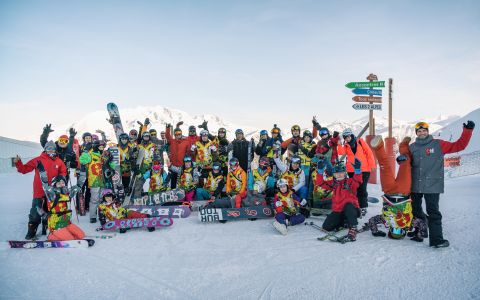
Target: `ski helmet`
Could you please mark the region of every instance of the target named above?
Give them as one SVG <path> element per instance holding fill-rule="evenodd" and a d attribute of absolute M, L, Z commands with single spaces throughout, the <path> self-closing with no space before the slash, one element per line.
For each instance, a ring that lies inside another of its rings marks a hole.
<path fill-rule="evenodd" d="M 209 134 L 210 133 L 206 130 L 202 130 L 200 133 L 200 136 L 208 136 Z"/>
<path fill-rule="evenodd" d="M 277 127 L 277 124 L 274 124 L 274 126 L 271 131 L 271 134 L 280 134 L 281 132 L 280 128 Z"/>
<path fill-rule="evenodd" d="M 157 131 L 154 129 L 150 129 L 149 132 L 151 136 L 152 137 L 156 137 L 157 135 Z"/>
<path fill-rule="evenodd" d="M 347 128 L 343 130 L 342 135 L 344 138 L 350 136 L 353 138 L 354 134 L 353 136 L 353 131 L 349 128 Z"/>
<path fill-rule="evenodd" d="M 321 136 L 325 135 L 329 135 L 329 131 L 328 128 L 323 127 L 323 129 L 322 127 L 319 131 L 319 135 Z"/>
<path fill-rule="evenodd" d="M 242 134 L 243 136 L 244 133 L 242 129 L 237 129 L 235 132 L 236 136 L 238 134 Z"/>
<path fill-rule="evenodd" d="M 307 136 L 311 138 L 312 140 L 313 136 L 312 134 L 309 130 L 305 130 L 303 133 L 303 137 Z"/>
<path fill-rule="evenodd" d="M 135 139 L 138 135 L 138 131 L 135 129 L 131 129 L 129 132 L 129 136 L 131 137 L 135 137 Z"/>
<path fill-rule="evenodd" d="M 268 135 L 268 134 L 267 130 L 261 130 L 260 132 L 260 136 L 264 135 Z"/>
<path fill-rule="evenodd" d="M 188 131 L 189 129 L 189 134 L 190 136 L 195 135 L 196 135 L 196 127 L 192 125 L 190 125 Z"/>
<path fill-rule="evenodd" d="M 86 141 L 85 140 L 85 138 L 88 137 L 92 137 L 92 134 L 88 132 L 86 132 L 82 134 L 82 140 Z"/>
<path fill-rule="evenodd" d="M 426 129 L 427 131 L 429 130 L 429 126 L 428 123 L 424 122 L 419 122 L 415 124 L 415 132 L 416 134 L 419 129 Z"/>
<path fill-rule="evenodd" d="M 291 164 L 300 164 L 301 162 L 301 158 L 299 156 L 295 155 L 291 157 Z"/>
<path fill-rule="evenodd" d="M 44 151 L 50 158 L 54 159 L 58 156 L 56 144 L 52 141 L 48 141 L 45 145 L 44 147 Z"/>
<path fill-rule="evenodd" d="M 267 157 L 264 156 L 259 159 L 259 166 L 264 169 L 265 168 L 269 166 L 270 164 L 270 159 Z"/>
<path fill-rule="evenodd" d="M 111 189 L 104 189 L 102 192 L 101 197 L 102 195 L 102 199 L 104 202 L 106 197 L 111 197 L 113 201 L 115 199 L 115 195 Z"/>
<path fill-rule="evenodd" d="M 232 167 L 234 167 L 238 166 L 239 162 L 239 161 L 236 157 L 232 157 L 229 161 L 229 165 Z"/>
<path fill-rule="evenodd" d="M 151 135 L 150 132 L 146 131 L 142 133 L 142 138 L 147 137 L 147 135 L 150 139 Z"/>
<path fill-rule="evenodd" d="M 126 140 L 128 143 L 129 138 L 127 134 L 125 133 L 123 133 L 119 135 L 119 142 L 122 143 L 122 140 Z"/>
<path fill-rule="evenodd" d="M 220 162 L 217 161 L 213 163 L 212 168 L 213 171 L 217 171 L 217 172 L 221 170 L 222 166 Z"/>
<path fill-rule="evenodd" d="M 67 143 L 68 145 L 69 139 L 67 135 L 61 135 L 57 140 L 58 144 L 61 145 L 65 145 L 66 147 Z"/>
<path fill-rule="evenodd" d="M 218 134 L 222 133 L 225 134 L 226 134 L 226 129 L 222 127 L 223 128 L 219 128 L 218 130 Z"/>
<path fill-rule="evenodd" d="M 106 145 L 106 143 L 102 140 L 94 140 L 92 143 L 92 147 L 94 152 L 100 151 L 100 149 L 99 148 L 103 146 L 104 148 Z"/>
<path fill-rule="evenodd" d="M 294 125 L 291 127 L 291 131 L 293 134 L 293 131 L 300 131 L 301 130 L 299 125 Z"/>
<path fill-rule="evenodd" d="M 175 136 L 180 135 L 182 135 L 182 130 L 178 127 L 177 126 L 174 130 L 174 134 Z"/>
<path fill-rule="evenodd" d="M 278 180 L 277 183 L 277 187 L 280 188 L 284 186 L 286 186 L 288 189 L 288 181 L 286 179 L 282 178 Z"/>

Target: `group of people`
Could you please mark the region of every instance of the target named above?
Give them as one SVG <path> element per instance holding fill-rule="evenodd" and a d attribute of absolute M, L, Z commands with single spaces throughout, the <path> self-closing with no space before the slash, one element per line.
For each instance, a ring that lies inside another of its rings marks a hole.
<path fill-rule="evenodd" d="M 347 129 L 340 133 L 321 126 L 314 117 L 312 121 L 313 128 L 302 132 L 299 125 L 291 126 L 291 137 L 284 140 L 280 129 L 275 124 L 270 132 L 261 129 L 259 141 L 247 140 L 242 129 L 236 129 L 234 140 L 228 141 L 226 128 L 219 128 L 215 135 L 208 130 L 207 121 L 198 126 L 201 130 L 198 134 L 195 126 L 190 126 L 186 137 L 181 130 L 182 121 L 174 127 L 168 123 L 158 138 L 156 129 L 148 129 L 148 119 L 138 128 L 118 135 L 118 144 L 112 145 L 118 148 L 122 185 L 127 195 L 134 199 L 147 193 L 154 194 L 177 188 L 185 190 L 185 201 L 210 200 L 210 206 L 225 207 L 225 198 L 230 207 L 238 208 L 251 205 L 251 198 L 263 198 L 265 204 L 273 207 L 276 213 L 273 225 L 280 233 L 286 234 L 288 226 L 302 223 L 309 214 L 309 208 L 316 207 L 331 209 L 322 227 L 329 232 L 344 226 L 349 229 L 346 239 L 354 242 L 356 238 L 358 219 L 367 214 L 368 200 L 367 185 L 371 171 L 376 168 L 375 153 L 379 163 L 384 202 L 397 209 L 401 207 L 401 217 L 392 222 L 386 213 L 369 219 L 369 224 L 375 237 L 387 235 L 376 226 L 381 223 L 389 228 L 389 237 L 396 238 L 405 236 L 410 227 L 414 228 L 410 233 L 413 240 L 422 241 L 427 235 L 426 217 L 421 207 L 422 199 L 426 201 L 431 246 L 449 246 L 442 234 L 441 215 L 438 208 L 439 194 L 443 192 L 443 154 L 459 151 L 466 147 L 475 124 L 471 121 L 465 124 L 462 136 L 454 143 L 433 139 L 428 130 L 428 124 L 421 122 L 415 126 L 417 137 L 414 143 L 405 138 L 399 146 L 400 154 L 397 160 L 400 165 L 398 175 L 394 176 L 395 166 L 390 166 L 380 137 L 375 137 L 370 144 Z M 50 231 L 49 240 L 67 237 L 81 238 L 81 230 L 70 222 L 71 211 L 65 204 L 78 193 L 84 193 L 91 223 L 96 223 L 98 217 L 101 223 L 118 216 L 132 218 L 140 216 L 123 208 L 114 199 L 120 197 L 111 182 L 112 171 L 117 167 L 108 148 L 104 131 L 98 131 L 101 137 L 88 133 L 82 134 L 82 144 L 76 154 L 75 147 L 76 131 L 72 128 L 67 135 L 60 136 L 56 142 L 47 140 L 52 127 L 48 124 L 40 137 L 44 152 L 24 165 L 18 155 L 15 161 L 18 172 L 25 173 L 35 170 L 34 192 L 26 239 L 34 238 L 39 224 L 44 224 L 42 232 Z M 68 189 L 70 168 L 77 169 L 77 184 Z M 44 166 L 46 175 L 42 179 L 38 161 Z M 59 230 L 67 232 L 65 236 L 58 234 Z M 148 190 L 143 187 L 149 179 Z"/>

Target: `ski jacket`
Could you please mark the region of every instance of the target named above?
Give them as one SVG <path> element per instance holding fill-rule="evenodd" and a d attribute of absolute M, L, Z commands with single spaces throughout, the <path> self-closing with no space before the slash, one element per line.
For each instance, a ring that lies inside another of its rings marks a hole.
<path fill-rule="evenodd" d="M 138 151 L 143 151 L 144 154 L 142 164 L 141 162 L 141 167 L 139 170 L 141 174 L 144 174 L 151 168 L 156 148 L 155 149 L 156 145 L 154 143 L 150 142 L 146 144 L 142 142 L 142 143 L 138 144 L 137 149 L 138 147 Z"/>
<path fill-rule="evenodd" d="M 305 174 L 301 168 L 300 167 L 297 171 L 287 167 L 279 158 L 275 158 L 274 160 L 280 172 L 282 173 L 281 178 L 286 179 L 288 183 L 289 189 L 292 189 L 296 191 L 299 191 L 301 187 L 305 186 Z"/>
<path fill-rule="evenodd" d="M 306 167 L 310 167 L 311 163 L 311 159 L 313 158 L 314 154 L 312 150 L 315 144 L 314 142 L 310 142 L 308 143 L 302 140 L 299 145 L 299 149 L 298 154 L 301 160 L 301 166 Z"/>
<path fill-rule="evenodd" d="M 228 147 L 229 143 L 227 139 L 225 138 L 220 139 L 217 135 L 214 139 L 214 143 L 217 147 L 218 149 L 217 154 L 218 152 L 217 159 L 220 163 L 221 161 L 222 167 L 225 167 L 227 165 L 228 157 Z"/>
<path fill-rule="evenodd" d="M 301 138 L 300 136 L 296 137 L 292 137 L 288 139 L 281 143 L 281 148 L 283 149 L 287 149 L 290 144 L 293 144 L 298 146 L 300 144 Z"/>
<path fill-rule="evenodd" d="M 275 194 L 274 199 L 275 211 L 277 214 L 282 212 L 288 215 L 294 215 L 297 213 L 297 209 L 300 205 L 300 199 L 293 191 L 289 190 L 286 193 L 278 192 Z"/>
<path fill-rule="evenodd" d="M 169 128 L 166 128 L 165 133 L 166 138 L 170 147 L 170 159 L 173 166 L 180 167 L 183 165 L 183 160 L 188 150 L 190 145 L 190 141 L 187 139 L 176 139 L 172 138 Z"/>
<path fill-rule="evenodd" d="M 154 172 L 153 170 L 149 170 L 144 174 L 144 178 L 146 179 L 150 178 L 149 186 L 149 190 L 148 193 L 151 194 L 157 193 L 165 191 L 169 188 L 169 183 L 170 177 L 167 173 L 163 172 Z"/>
<path fill-rule="evenodd" d="M 261 168 L 254 169 L 248 177 L 248 190 L 252 191 L 252 190 L 258 193 L 264 193 L 265 189 L 272 188 L 274 187 L 275 181 L 275 180 L 272 173 L 272 169 L 268 166 L 265 170 L 259 169 Z M 263 191 L 259 191 L 257 190 L 260 184 L 262 187 L 263 185 L 264 189 Z"/>
<path fill-rule="evenodd" d="M 170 171 L 180 174 L 178 187 L 185 190 L 185 192 L 189 192 L 190 191 L 195 190 L 197 184 L 198 184 L 200 176 L 201 175 L 196 168 L 192 168 L 192 167 L 185 169 L 184 166 L 180 167 L 177 167 L 172 165 L 171 167 L 170 165 Z"/>
<path fill-rule="evenodd" d="M 338 157 L 338 144 L 340 137 L 338 136 L 336 137 L 331 137 L 326 140 L 322 140 L 318 141 L 316 146 L 315 149 L 315 154 L 322 154 L 329 158 L 330 162 L 333 164 L 335 164 Z"/>
<path fill-rule="evenodd" d="M 241 141 L 236 139 L 231 142 L 228 147 L 228 153 L 232 152 L 232 157 L 238 158 L 240 167 L 244 170 L 248 170 L 248 163 L 249 159 L 248 154 L 248 150 L 250 143 L 244 137 Z M 252 143 L 252 147 L 250 155 L 250 160 L 252 160 L 254 156 L 254 146 Z"/>
<path fill-rule="evenodd" d="M 110 221 L 118 219 L 123 219 L 127 217 L 127 210 L 118 203 L 117 202 L 105 203 L 107 202 L 103 202 L 98 206 L 99 220 L 101 225 L 103 225 L 108 221 Z"/>
<path fill-rule="evenodd" d="M 33 198 L 41 198 L 45 197 L 45 193 L 42 184 L 37 167 L 37 161 L 41 161 L 46 171 L 48 179 L 48 183 L 50 184 L 53 178 L 59 175 L 66 176 L 67 172 L 66 167 L 62 160 L 57 157 L 53 160 L 44 152 L 39 156 L 32 159 L 25 164 L 24 165 L 20 159 L 16 164 L 17 171 L 23 174 L 29 173 L 35 170 L 33 185 Z"/>
<path fill-rule="evenodd" d="M 237 194 L 246 193 L 247 183 L 247 175 L 245 171 L 239 166 L 233 171 L 229 171 L 227 175 L 226 188 L 226 192 L 227 194 L 232 193 Z"/>
<path fill-rule="evenodd" d="M 204 184 L 204 188 L 211 194 L 216 197 L 218 197 L 221 195 L 222 191 L 225 186 L 225 181 L 224 177 L 220 172 L 218 176 L 214 176 L 213 172 L 209 172 L 208 176 Z"/>
<path fill-rule="evenodd" d="M 196 165 L 201 167 L 203 169 L 208 170 L 212 168 L 212 166 L 214 159 L 214 155 L 216 155 L 217 150 L 217 146 L 216 146 L 214 141 L 210 141 L 204 142 L 200 140 L 194 144 L 195 146 L 195 150 L 194 152 Z"/>
<path fill-rule="evenodd" d="M 88 187 L 91 188 L 99 187 L 101 188 L 105 187 L 106 184 L 104 176 L 104 168 L 106 167 L 110 169 L 115 169 L 115 163 L 111 161 L 105 161 L 106 156 L 104 156 L 98 152 L 94 152 L 92 148 L 92 150 L 83 153 L 80 157 L 80 162 L 82 165 L 86 165 L 87 169 Z"/>
<path fill-rule="evenodd" d="M 464 128 L 460 137 L 457 141 L 453 142 L 443 141 L 445 140 L 435 139 L 430 135 L 425 139 L 421 139 L 417 138 L 414 143 L 410 144 L 409 148 L 412 158 L 412 192 L 417 193 L 444 193 L 444 155 L 450 153 L 461 151 L 466 148 L 472 135 L 473 130 Z"/>
<path fill-rule="evenodd" d="M 356 195 L 358 187 L 362 182 L 362 174 L 356 174 L 351 178 L 346 178 L 340 181 L 335 180 L 334 178 L 324 179 L 323 176 L 316 176 L 316 185 L 326 190 L 332 191 L 332 212 L 342 212 L 344 207 L 348 203 L 352 203 L 356 208 L 360 208 L 359 207 L 358 199 Z"/>
<path fill-rule="evenodd" d="M 132 163 L 133 155 L 132 157 L 133 151 L 133 147 L 131 147 L 128 143 L 127 145 L 123 147 L 119 144 L 118 146 L 120 158 L 120 171 L 123 177 L 124 176 L 130 176 L 131 172 Z"/>
<path fill-rule="evenodd" d="M 356 152 L 354 153 L 350 144 L 346 143 L 337 147 L 339 156 L 346 155 L 347 161 L 346 166 L 347 172 L 352 173 L 354 172 L 353 164 L 356 158 L 361 161 L 361 168 L 362 172 L 371 172 L 376 166 L 375 158 L 371 149 L 367 144 L 362 138 L 356 138 L 355 144 L 356 146 Z"/>

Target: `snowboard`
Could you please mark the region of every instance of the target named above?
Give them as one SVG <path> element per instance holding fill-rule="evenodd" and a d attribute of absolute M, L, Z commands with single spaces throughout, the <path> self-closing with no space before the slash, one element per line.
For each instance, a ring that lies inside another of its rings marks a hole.
<path fill-rule="evenodd" d="M 182 201 L 185 197 L 185 191 L 182 189 L 176 188 L 178 189 L 169 190 L 164 192 L 156 193 L 133 199 L 133 205 L 155 205 L 162 204 L 168 202 L 173 202 Z"/>
<path fill-rule="evenodd" d="M 273 210 L 269 207 L 265 206 L 251 206 L 253 207 L 231 208 L 204 208 L 199 210 L 198 218 L 202 222 L 207 222 L 222 221 L 244 219 L 249 219 L 270 218 L 274 216 Z"/>
<path fill-rule="evenodd" d="M 214 202 L 214 200 L 191 200 L 190 203 L 192 211 L 198 211 L 204 207 L 204 206 L 209 204 L 210 203 Z"/>
<path fill-rule="evenodd" d="M 133 174 L 128 189 L 129 193 L 125 198 L 123 205 L 127 205 L 131 203 L 131 198 L 133 195 L 134 191 L 135 183 L 139 175 Z M 144 156 L 145 158 L 145 153 L 143 149 L 140 149 L 137 153 L 136 163 L 135 164 L 135 169 L 140 170 L 143 164 Z"/>
<path fill-rule="evenodd" d="M 380 200 L 379 199 L 375 197 L 370 197 L 369 195 L 368 200 L 368 202 L 371 203 L 378 203 Z"/>
<path fill-rule="evenodd" d="M 122 178 L 120 170 L 120 155 L 119 148 L 117 147 L 109 147 L 108 151 L 109 151 L 112 156 L 112 160 L 115 164 L 115 168 L 113 169 L 114 173 L 111 178 L 115 194 L 116 194 L 120 202 L 123 203 L 125 196 L 124 188 L 122 182 Z"/>
<path fill-rule="evenodd" d="M 102 227 L 103 230 L 113 230 L 127 228 L 132 228 L 155 227 L 165 227 L 173 225 L 173 221 L 171 218 L 163 217 L 153 217 L 151 218 L 125 219 L 118 219 L 105 223 Z"/>
<path fill-rule="evenodd" d="M 182 205 L 173 206 L 151 205 L 128 205 L 124 207 L 124 208 L 142 213 L 147 214 L 153 217 L 157 217 L 180 218 L 187 218 L 191 214 L 191 210 L 188 206 Z"/>
<path fill-rule="evenodd" d="M 124 133 L 124 132 L 118 108 L 116 104 L 114 103 L 108 103 L 107 106 L 107 110 L 109 114 L 110 118 L 109 117 L 108 121 L 113 127 L 117 138 L 117 142 L 119 142 L 119 138 L 120 134 Z"/>
<path fill-rule="evenodd" d="M 92 239 L 83 239 L 81 240 L 55 241 L 8 241 L 11 248 L 22 248 L 26 249 L 43 248 L 87 248 L 93 246 L 96 242 Z"/>
<path fill-rule="evenodd" d="M 85 200 L 85 196 L 84 194 L 85 190 L 83 189 L 79 191 L 76 196 L 78 200 L 78 212 L 80 216 L 84 216 L 86 215 Z M 86 188 L 88 188 L 87 186 Z"/>

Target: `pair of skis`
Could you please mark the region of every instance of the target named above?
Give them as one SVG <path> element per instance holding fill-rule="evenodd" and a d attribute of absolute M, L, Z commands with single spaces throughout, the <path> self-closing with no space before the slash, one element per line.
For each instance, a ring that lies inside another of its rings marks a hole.
<path fill-rule="evenodd" d="M 349 230 L 348 228 L 341 228 L 335 231 L 327 231 L 320 226 L 311 221 L 309 222 L 305 222 L 305 226 L 307 226 L 308 225 L 325 233 L 325 235 L 317 238 L 317 240 L 322 241 L 326 241 L 326 240 L 343 244 L 349 241 L 347 238 L 347 234 Z M 357 234 L 369 230 L 369 228 L 367 224 L 366 224 L 361 228 L 356 230 Z"/>

